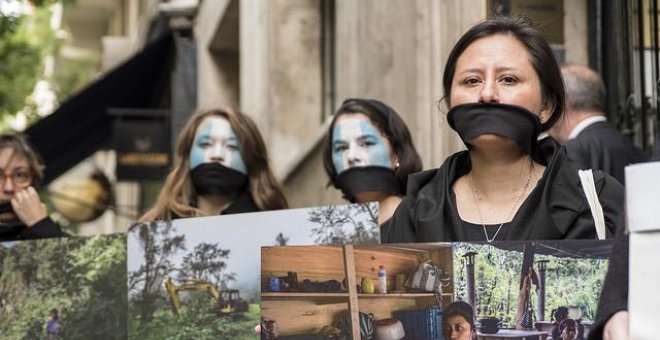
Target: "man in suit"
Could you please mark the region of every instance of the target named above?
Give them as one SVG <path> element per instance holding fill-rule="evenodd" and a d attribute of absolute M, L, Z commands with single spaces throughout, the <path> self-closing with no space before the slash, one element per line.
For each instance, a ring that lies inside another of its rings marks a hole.
<path fill-rule="evenodd" d="M 624 183 L 624 167 L 630 164 L 642 162 L 647 160 L 645 154 L 631 143 L 612 123 L 608 122 L 604 112 L 606 91 L 602 78 L 594 71 L 583 65 L 571 64 L 562 66 L 562 74 L 564 79 L 566 94 L 566 115 L 549 131 L 551 136 L 561 143 L 565 145 L 568 156 L 586 168 L 603 171 L 615 177 L 619 182 Z"/>

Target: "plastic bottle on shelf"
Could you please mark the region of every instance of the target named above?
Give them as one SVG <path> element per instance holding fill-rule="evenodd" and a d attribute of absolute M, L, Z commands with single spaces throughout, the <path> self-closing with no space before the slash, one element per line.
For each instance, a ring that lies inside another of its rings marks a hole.
<path fill-rule="evenodd" d="M 388 293 L 387 292 L 387 275 L 384 264 L 379 267 L 378 277 L 379 281 L 379 293 L 384 294 Z"/>

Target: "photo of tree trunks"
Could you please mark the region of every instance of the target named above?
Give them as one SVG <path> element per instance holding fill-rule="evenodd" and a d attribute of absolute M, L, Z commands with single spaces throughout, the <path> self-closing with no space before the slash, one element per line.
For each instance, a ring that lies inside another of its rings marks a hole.
<path fill-rule="evenodd" d="M 0 338 L 5 339 L 127 339 L 126 312 L 127 308 L 126 271 L 126 238 L 123 234 L 89 237 L 75 237 L 0 243 Z"/>

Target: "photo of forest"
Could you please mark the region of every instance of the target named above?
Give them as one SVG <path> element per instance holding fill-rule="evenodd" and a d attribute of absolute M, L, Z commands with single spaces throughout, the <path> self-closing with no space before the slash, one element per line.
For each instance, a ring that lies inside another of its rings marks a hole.
<path fill-rule="evenodd" d="M 57 339 L 125 339 L 127 334 L 126 313 L 127 308 L 126 275 L 126 237 L 122 234 L 89 237 L 75 237 L 0 243 L 0 339 L 46 339 L 46 327 L 52 323 L 54 313 L 57 320 Z"/>
<path fill-rule="evenodd" d="M 503 328 L 515 328 L 520 296 L 524 285 L 527 285 L 528 305 L 534 309 L 538 307 L 540 274 L 544 275 L 544 320 L 550 320 L 555 310 L 560 307 L 568 307 L 577 314 L 571 316 L 588 323 L 594 320 L 603 280 L 607 271 L 608 259 L 612 243 L 608 241 L 597 241 L 584 240 L 580 241 L 495 242 L 491 244 L 454 243 L 454 269 L 456 293 L 456 300 L 467 300 L 467 257 L 473 256 L 475 285 L 475 313 L 477 318 L 496 318 L 503 321 Z M 539 321 L 536 313 L 532 313 L 534 322 Z"/>
<path fill-rule="evenodd" d="M 220 216 L 180 219 L 169 222 L 136 223 L 130 229 L 127 237 L 128 257 L 128 326 L 130 339 L 255 339 L 254 326 L 260 324 L 260 262 L 261 246 L 272 245 L 340 244 L 345 243 L 376 243 L 380 236 L 376 220 L 378 212 L 377 204 L 363 205 L 342 205 Z"/>

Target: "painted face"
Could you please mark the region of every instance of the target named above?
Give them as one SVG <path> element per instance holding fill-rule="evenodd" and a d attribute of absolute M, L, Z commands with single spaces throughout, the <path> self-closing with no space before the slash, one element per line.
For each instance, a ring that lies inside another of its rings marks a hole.
<path fill-rule="evenodd" d="M 32 181 L 33 175 L 26 158 L 20 154 L 16 153 L 14 149 L 10 148 L 0 149 L 0 173 L 2 173 L 2 181 L 0 181 L 0 204 L 9 203 L 16 193 L 30 186 Z M 0 221 L 14 220 L 15 216 L 12 212 L 0 214 Z"/>
<path fill-rule="evenodd" d="M 394 163 L 395 156 L 394 156 L 389 142 L 375 126 L 371 122 L 368 117 L 362 114 L 344 114 L 336 120 L 333 130 L 332 141 L 332 157 L 334 166 L 338 174 L 352 167 L 377 166 L 392 168 Z"/>
<path fill-rule="evenodd" d="M 247 168 L 242 158 L 239 148 L 238 139 L 233 129 L 229 123 L 225 118 L 216 116 L 211 116 L 204 119 L 197 129 L 190 155 L 190 163 L 191 169 L 203 163 L 209 163 L 216 162 L 245 174 L 247 174 Z"/>
<path fill-rule="evenodd" d="M 464 50 L 463 54 L 458 58 L 450 96 L 451 107 L 461 104 L 482 102 L 487 103 L 500 103 L 521 106 L 538 115 L 543 123 L 549 118 L 551 111 L 550 105 L 544 105 L 542 98 L 540 81 L 530 61 L 529 53 L 521 42 L 509 35 L 498 34 L 476 40 Z"/>
<path fill-rule="evenodd" d="M 443 321 L 443 333 L 446 339 L 459 340 L 472 340 L 472 331 L 470 325 L 464 317 L 460 315 L 451 315 Z"/>

